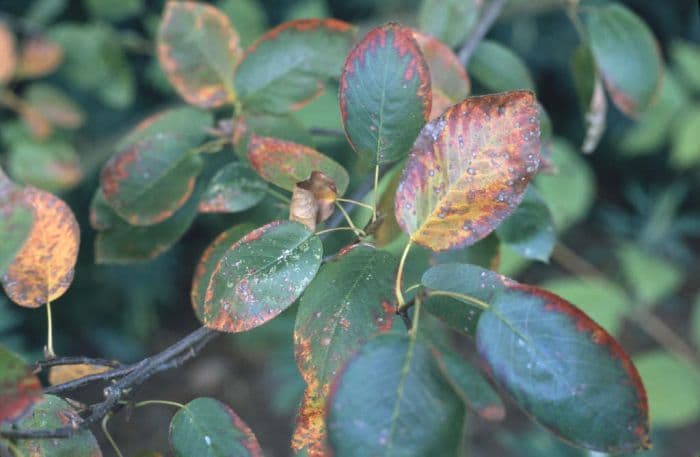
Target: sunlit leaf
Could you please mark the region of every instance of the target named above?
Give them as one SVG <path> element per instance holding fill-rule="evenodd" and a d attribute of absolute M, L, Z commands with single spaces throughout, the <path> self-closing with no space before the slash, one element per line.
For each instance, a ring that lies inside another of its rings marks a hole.
<path fill-rule="evenodd" d="M 378 336 L 370 340 L 347 365 L 336 382 L 331 396 L 327 414 L 329 443 L 336 457 L 403 456 L 462 456 L 462 440 L 465 411 L 463 402 L 443 373 L 429 347 L 420 341 L 414 341 L 403 335 L 392 333 Z"/>
<path fill-rule="evenodd" d="M 172 85 L 187 102 L 205 108 L 217 107 L 235 101 L 236 97 L 233 82 L 234 71 L 242 55 L 237 32 L 232 28 L 228 18 L 225 14 L 213 6 L 201 3 L 171 1 L 166 4 L 164 15 L 158 34 L 157 50 L 160 63 Z"/>
<path fill-rule="evenodd" d="M 215 241 L 201 258 L 192 284 L 194 309 L 201 322 L 209 328 L 227 332 L 241 332 L 261 325 L 278 315 L 298 298 L 314 277 L 321 263 L 322 247 L 321 240 L 301 224 L 290 221 L 275 221 L 249 233 L 236 242 Z M 193 292 L 204 290 L 204 295 Z"/>
<path fill-rule="evenodd" d="M 339 195 L 343 195 L 349 183 L 349 176 L 343 167 L 333 160 L 312 148 L 303 145 L 268 137 L 253 136 L 249 142 L 248 157 L 251 165 L 262 178 L 280 187 L 291 191 L 296 183 L 308 179 L 313 171 L 321 171 L 333 180 Z"/>
<path fill-rule="evenodd" d="M 470 91 L 470 83 L 466 71 L 450 48 L 435 38 L 414 31 L 413 36 L 419 45 L 429 69 L 431 77 L 432 105 L 430 119 L 433 119 L 441 114 L 450 106 L 464 99 Z"/>
<path fill-rule="evenodd" d="M 617 2 L 587 9 L 584 23 L 588 34 L 590 47 L 607 89 L 615 105 L 628 116 L 636 117 L 652 104 L 661 86 L 663 67 L 658 43 L 648 26 L 628 8 Z"/>
<path fill-rule="evenodd" d="M 17 71 L 18 77 L 29 78 L 37 78 L 53 72 L 60 64 L 63 58 L 63 50 L 58 44 L 45 38 L 40 36 L 30 38 L 23 42 L 19 55 Z"/>
<path fill-rule="evenodd" d="M 175 457 L 221 457 L 225 456 L 248 457 L 262 457 L 262 451 L 256 437 L 245 422 L 227 405 L 215 399 L 202 397 L 188 403 L 175 414 L 170 423 L 169 440 Z"/>
<path fill-rule="evenodd" d="M 0 238 L 2 242 L 0 246 L 0 275 L 3 275 L 14 258 L 29 236 L 33 224 L 34 216 L 33 206 L 25 197 L 22 189 L 11 182 L 0 167 Z"/>
<path fill-rule="evenodd" d="M 325 80 L 338 77 L 341 73 L 343 58 L 347 53 L 355 36 L 355 29 L 350 24 L 334 19 L 302 19 L 281 24 L 266 33 L 249 48 L 236 71 L 235 86 L 242 101 L 247 109 L 254 112 L 283 113 L 298 110 L 323 92 Z"/>
<path fill-rule="evenodd" d="M 424 0 L 421 4 L 418 20 L 420 31 L 435 37 L 450 47 L 456 47 L 461 44 L 475 24 L 479 16 L 482 3 L 482 0 Z"/>
<path fill-rule="evenodd" d="M 62 92 L 56 88 L 47 84 L 36 83 L 29 86 L 25 94 L 25 98 L 27 103 L 42 116 L 53 125 L 64 128 L 72 129 L 80 127 L 84 120 L 84 113 L 71 99 Z"/>
<path fill-rule="evenodd" d="M 347 57 L 341 78 L 339 99 L 342 119 L 347 137 L 354 149 L 366 160 L 376 164 L 390 163 L 405 157 L 419 132 L 430 116 L 432 96 L 428 66 L 410 29 L 391 23 L 371 30 L 353 49 Z"/>
<path fill-rule="evenodd" d="M 8 268 L 1 281 L 4 289 L 10 299 L 21 306 L 35 308 L 60 297 L 68 288 L 72 281 L 79 247 L 80 231 L 76 220 L 70 208 L 59 198 L 47 192 L 32 187 L 28 187 L 23 190 L 27 202 L 33 206 L 34 219 L 31 230 L 27 239 Z"/>
<path fill-rule="evenodd" d="M 111 367 L 86 364 L 71 364 L 67 365 L 59 365 L 50 367 L 48 379 L 51 385 L 56 385 L 72 381 L 89 375 L 102 373 L 109 370 Z"/>
<path fill-rule="evenodd" d="M 52 192 L 61 192 L 72 188 L 79 184 L 83 177 L 83 171 L 80 159 L 72 144 L 59 140 L 50 140 L 46 142 L 29 140 L 18 142 L 11 147 L 8 156 L 8 170 L 16 180 Z"/>
<path fill-rule="evenodd" d="M 8 421 L 13 421 L 25 414 L 32 405 L 41 400 L 42 392 L 42 387 L 38 378 L 19 356 L 3 346 L 0 346 L 0 423 Z"/>
<path fill-rule="evenodd" d="M 96 439 L 90 430 L 86 428 L 73 434 L 70 438 L 54 439 L 38 439 L 18 440 L 17 447 L 21 455 L 41 457 L 57 457 L 61 456 L 82 457 L 101 457 L 101 452 Z M 76 411 L 65 401 L 58 397 L 50 395 L 44 395 L 40 403 L 36 404 L 29 413 L 17 423 L 17 429 L 51 429 L 68 426 L 75 427 L 83 421 Z"/>
<path fill-rule="evenodd" d="M 548 262 L 556 241 L 554 225 L 550 211 L 546 203 L 531 185 L 526 192 L 520 205 L 496 230 L 499 239 L 520 255 L 525 258 Z"/>
<path fill-rule="evenodd" d="M 15 48 L 16 44 L 14 36 L 12 32 L 6 23 L 3 20 L 0 24 L 0 84 L 4 84 L 14 77 L 17 65 L 17 53 Z"/>
<path fill-rule="evenodd" d="M 487 88 L 494 92 L 509 91 L 521 89 L 527 89 L 534 90 L 535 86 L 529 70 L 520 57 L 508 48 L 496 42 L 484 39 L 476 48 L 469 62 L 469 75 Z"/>
<path fill-rule="evenodd" d="M 487 96 L 469 98 L 447 110 L 444 114 L 426 125 L 415 143 L 396 193 L 395 211 L 398 224 L 414 241 L 435 251 L 456 248 L 472 244 L 488 235 L 501 222 L 516 209 L 522 198 L 528 183 L 538 170 L 540 146 L 538 114 L 534 96 L 530 91 L 517 91 Z"/>
<path fill-rule="evenodd" d="M 216 212 L 227 212 L 231 213 L 243 211 L 256 205 L 265 197 L 268 186 L 248 165 L 238 162 L 234 162 L 226 165 L 213 176 L 199 203 L 199 211 L 205 213 Z"/>

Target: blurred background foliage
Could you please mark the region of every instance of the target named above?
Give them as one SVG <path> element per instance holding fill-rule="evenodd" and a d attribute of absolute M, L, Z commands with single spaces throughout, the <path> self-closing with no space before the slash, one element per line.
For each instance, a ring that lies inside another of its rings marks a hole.
<path fill-rule="evenodd" d="M 468 68 L 474 94 L 526 87 L 534 88 L 551 121 L 552 139 L 549 147 L 554 173 L 537 177 L 537 191 L 548 205 L 559 238 L 549 265 L 524 259 L 513 246 L 501 250 L 501 271 L 544 286 L 577 304 L 621 340 L 634 357 L 649 392 L 655 448 L 646 455 L 691 456 L 700 452 L 697 430 L 700 425 L 700 129 L 700 22 L 697 2 L 682 0 L 629 0 L 624 3 L 647 23 L 657 38 L 666 65 L 658 101 L 634 121 L 609 104 L 603 137 L 594 154 L 584 155 L 579 150 L 585 134 L 585 108 L 581 110 L 570 62 L 580 39 L 567 16 L 565 0 L 511 0 L 485 42 L 476 49 Z M 75 211 L 82 229 L 81 252 L 72 287 L 54 308 L 58 352 L 136 360 L 198 325 L 188 300 L 192 271 L 202 251 L 215 235 L 239 220 L 264 221 L 280 210 L 268 204 L 238 215 L 202 215 L 175 246 L 151 261 L 126 265 L 96 264 L 93 247 L 95 232 L 88 223 L 89 204 L 98 182 L 97 174 L 121 136 L 148 114 L 180 103 L 154 58 L 153 43 L 164 1 L 126 0 L 0 0 L 0 41 L 13 44 L 17 52 L 17 73 L 8 76 L 0 66 L 0 163 L 15 180 L 59 193 Z M 269 455 L 287 455 L 293 417 L 303 386 L 293 360 L 294 307 L 273 322 L 248 333 L 228 337 L 178 374 L 162 376 L 143 392 L 185 401 L 195 396 L 214 395 L 232 404 L 258 434 Z M 295 18 L 332 16 L 355 23 L 363 30 L 394 19 L 435 35 L 457 48 L 476 23 L 481 0 L 221 0 L 212 2 L 227 13 L 246 47 L 272 25 Z M 566 456 L 585 455 L 534 427 L 511 405 L 507 426 L 470 420 L 467 447 L 471 455 Z M 39 357 L 45 330 L 43 310 L 18 309 L 0 295 L 0 341 L 32 359 Z M 164 443 L 167 418 L 154 415 L 119 427 L 116 435 L 127 454 Z M 295 115 L 304 127 L 341 128 L 334 87 Z M 342 139 L 302 134 L 304 138 L 354 171 L 367 171 Z M 582 5 L 607 3 L 590 0 Z"/>

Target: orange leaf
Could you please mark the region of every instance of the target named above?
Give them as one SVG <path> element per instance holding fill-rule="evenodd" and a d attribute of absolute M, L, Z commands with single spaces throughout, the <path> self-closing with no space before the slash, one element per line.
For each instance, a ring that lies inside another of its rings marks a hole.
<path fill-rule="evenodd" d="M 15 37 L 5 23 L 0 22 L 0 84 L 3 84 L 10 80 L 14 76 L 17 65 L 17 57 L 15 49 Z"/>
<path fill-rule="evenodd" d="M 111 367 L 86 364 L 73 364 L 71 365 L 60 365 L 51 367 L 49 373 L 49 383 L 52 385 L 56 385 L 72 381 L 89 375 L 101 373 L 108 371 Z"/>
<path fill-rule="evenodd" d="M 29 39 L 24 43 L 20 52 L 18 69 L 17 71 L 20 76 L 28 78 L 34 78 L 46 75 L 53 72 L 60 64 L 63 58 L 63 50 L 58 44 L 41 37 L 35 37 Z"/>
<path fill-rule="evenodd" d="M 309 385 L 305 391 L 304 396 L 297 415 L 295 429 L 293 434 L 291 447 L 297 454 L 305 450 L 308 457 L 326 457 L 330 455 L 326 442 L 327 437 L 325 418 L 326 400 L 329 392 L 318 392 L 318 382 L 314 385 Z"/>
<path fill-rule="evenodd" d="M 68 288 L 72 281 L 78 252 L 80 235 L 79 227 L 71 210 L 61 199 L 47 192 L 28 186 L 24 191 L 26 200 L 32 205 L 34 212 L 34 221 L 27 240 L 10 265 L 1 281 L 4 289 L 10 299 L 21 306 L 35 308 L 60 297 Z"/>

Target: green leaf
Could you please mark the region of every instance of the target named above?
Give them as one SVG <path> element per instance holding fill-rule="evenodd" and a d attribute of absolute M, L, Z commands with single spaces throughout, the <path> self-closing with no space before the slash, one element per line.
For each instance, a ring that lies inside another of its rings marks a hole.
<path fill-rule="evenodd" d="M 642 20 L 626 7 L 618 3 L 588 8 L 584 22 L 589 39 L 589 44 L 607 90 L 616 106 L 628 116 L 636 117 L 652 104 L 661 86 L 663 67 L 658 44 L 650 29 Z"/>
<path fill-rule="evenodd" d="M 474 26 L 479 15 L 482 3 L 477 0 L 422 0 L 418 18 L 419 30 L 433 36 L 453 48 L 462 43 Z"/>
<path fill-rule="evenodd" d="M 242 56 L 237 32 L 232 28 L 228 18 L 222 11 L 211 5 L 192 2 L 169 1 L 166 5 L 157 40 L 158 59 L 168 78 L 179 94 L 189 103 L 204 108 L 212 108 L 236 102 L 236 95 L 233 85 L 234 71 Z"/>
<path fill-rule="evenodd" d="M 586 132 L 581 149 L 583 153 L 591 153 L 595 150 L 605 131 L 608 106 L 601 78 L 597 71 L 594 58 L 590 49 L 587 45 L 582 44 L 577 47 L 572 56 L 570 65 L 579 102 L 579 107 L 584 118 L 586 126 Z"/>
<path fill-rule="evenodd" d="M 0 345 L 0 423 L 16 420 L 26 413 L 31 406 L 42 399 L 42 387 L 38 378 L 19 356 L 5 347 Z"/>
<path fill-rule="evenodd" d="M 0 276 L 4 275 L 8 267 L 27 239 L 32 228 L 34 217 L 33 206 L 25 198 L 21 188 L 12 183 L 0 167 L 0 238 L 2 242 L 0 246 Z"/>
<path fill-rule="evenodd" d="M 251 114 L 236 117 L 233 122 L 233 144 L 235 153 L 243 160 L 247 161 L 250 138 L 254 135 L 262 137 L 269 137 L 301 144 L 308 146 L 313 146 L 313 140 L 307 129 L 304 125 L 297 117 L 290 115 Z M 337 106 L 337 96 L 336 101 Z"/>
<path fill-rule="evenodd" d="M 192 291 L 206 286 L 204 295 L 193 293 L 193 306 L 198 317 L 205 326 L 216 330 L 228 332 L 241 332 L 261 325 L 275 317 L 294 302 L 314 278 L 321 264 L 322 246 L 321 240 L 300 223 L 288 221 L 275 221 L 253 231 L 234 243 L 226 242 L 227 248 L 217 247 L 215 242 L 201 258 L 193 282 Z"/>
<path fill-rule="evenodd" d="M 194 188 L 196 178 L 202 167 L 202 158 L 192 150 L 190 144 L 174 134 L 164 133 L 153 137 L 138 141 L 114 155 L 104 166 L 100 175 L 100 183 L 106 201 L 119 215 L 133 225 L 152 225 L 163 221 L 172 216 L 189 198 Z"/>
<path fill-rule="evenodd" d="M 435 351 L 437 357 L 447 376 L 460 394 L 468 407 L 474 411 L 481 417 L 490 421 L 498 421 L 503 419 L 506 413 L 504 404 L 499 396 L 479 370 L 460 356 L 454 350 L 441 347 Z"/>
<path fill-rule="evenodd" d="M 554 226 L 552 216 L 546 203 L 531 185 L 526 192 L 522 202 L 518 207 L 496 230 L 499 239 L 520 255 L 525 258 L 548 262 L 556 241 Z"/>
<path fill-rule="evenodd" d="M 139 14 L 143 12 L 144 8 L 143 0 L 82 0 L 89 14 L 94 18 L 112 21 L 120 21 Z"/>
<path fill-rule="evenodd" d="M 491 91 L 498 92 L 525 89 L 534 90 L 535 86 L 529 70 L 525 65 L 521 58 L 508 48 L 496 42 L 484 39 L 476 48 L 469 62 L 469 75 Z"/>
<path fill-rule="evenodd" d="M 410 340 L 407 336 L 398 334 L 386 334 L 377 336 L 368 342 L 347 365 L 337 380 L 331 397 L 327 415 L 329 443 L 336 457 L 403 456 L 461 456 L 465 411 L 463 402 L 443 373 L 428 346 L 420 341 Z"/>
<path fill-rule="evenodd" d="M 227 405 L 215 399 L 202 397 L 189 402 L 174 415 L 170 423 L 169 436 L 170 445 L 176 457 L 262 457 L 262 451 L 256 437 L 245 422 Z"/>
<path fill-rule="evenodd" d="M 239 33 L 241 46 L 246 47 L 263 34 L 267 28 L 267 21 L 266 14 L 260 3 L 256 0 L 220 0 L 214 4 L 228 16 L 234 29 Z"/>
<path fill-rule="evenodd" d="M 334 19 L 306 19 L 283 23 L 269 31 L 253 44 L 247 51 L 236 71 L 235 80 L 235 87 L 247 111 L 275 113 L 279 114 L 299 109 L 319 95 L 323 91 L 325 79 L 338 77 L 341 71 L 343 59 L 350 47 L 355 35 L 355 30 L 350 24 Z"/>
<path fill-rule="evenodd" d="M 262 178 L 284 189 L 292 191 L 296 183 L 309 179 L 312 171 L 321 171 L 334 181 L 339 196 L 343 195 L 349 183 L 349 176 L 343 167 L 333 160 L 312 148 L 303 145 L 268 137 L 253 136 L 250 141 L 248 151 L 248 158 L 251 165 Z"/>
<path fill-rule="evenodd" d="M 485 237 L 516 209 L 522 198 L 528 183 L 538 170 L 540 160 L 539 115 L 534 95 L 528 91 L 516 91 L 486 96 L 469 98 L 447 110 L 444 114 L 426 125 L 416 141 L 403 173 L 395 198 L 395 213 L 398 223 L 413 241 L 436 252 L 470 245 Z"/>
<path fill-rule="evenodd" d="M 83 177 L 83 171 L 80 160 L 72 144 L 59 140 L 51 140 L 47 142 L 39 142 L 29 139 L 13 144 L 8 155 L 8 169 L 10 173 L 16 180 L 54 193 L 68 190 L 76 186 Z"/>
<path fill-rule="evenodd" d="M 212 125 L 215 117 L 209 112 L 187 106 L 160 111 L 144 119 L 125 136 L 117 145 L 117 149 L 124 149 L 137 142 L 143 140 L 150 139 L 164 133 L 176 135 L 189 143 L 191 147 L 197 146 L 205 137 L 207 131 Z"/>
<path fill-rule="evenodd" d="M 535 180 L 535 186 L 549 207 L 557 230 L 561 233 L 584 218 L 592 206 L 595 195 L 595 183 L 593 173 L 590 166 L 586 161 L 565 139 L 555 138 L 552 144 L 552 154 L 551 159 L 554 167 L 558 172 L 552 175 L 538 175 Z"/>
<path fill-rule="evenodd" d="M 405 157 L 419 132 L 430 116 L 432 99 L 429 70 L 411 30 L 391 23 L 371 30 L 353 49 L 347 57 L 341 78 L 339 99 L 342 119 L 347 137 L 355 151 L 366 160 L 379 165 L 393 162 Z"/>
<path fill-rule="evenodd" d="M 678 75 L 685 85 L 695 92 L 700 92 L 700 46 L 696 43 L 685 41 L 672 41 L 670 51 L 672 64 Z"/>
<path fill-rule="evenodd" d="M 50 85 L 41 83 L 34 83 L 29 86 L 24 94 L 26 102 L 44 118 L 52 124 L 62 128 L 73 129 L 80 127 L 82 125 L 85 116 L 83 112 L 65 93 Z"/>
<path fill-rule="evenodd" d="M 684 170 L 696 166 L 700 163 L 700 148 L 697 147 L 700 142 L 700 107 L 693 107 L 684 112 L 672 127 L 671 144 L 671 152 L 670 161 L 675 169 Z"/>
<path fill-rule="evenodd" d="M 647 390 L 652 418 L 655 427 L 664 428 L 674 428 L 695 422 L 700 416 L 700 371 L 685 361 L 670 353 L 659 350 L 655 350 L 639 355 L 633 359 L 641 375 Z"/>
<path fill-rule="evenodd" d="M 700 348 L 700 294 L 698 294 L 695 299 L 694 306 L 691 323 L 691 336 L 695 343 L 696 347 Z"/>
<path fill-rule="evenodd" d="M 268 187 L 248 165 L 238 162 L 233 162 L 222 167 L 211 179 L 199 203 L 199 211 L 204 213 L 211 212 L 226 212 L 230 213 L 243 211 L 255 206 L 265 197 Z"/>
<path fill-rule="evenodd" d="M 55 439 L 31 439 L 18 441 L 17 448 L 22 455 L 42 457 L 57 457 L 61 456 L 82 457 L 92 457 L 101 455 L 97 441 L 89 429 L 83 429 L 69 438 Z M 44 395 L 42 400 L 23 418 L 17 424 L 17 429 L 50 429 L 79 424 L 83 421 L 77 412 L 65 401 L 60 398 L 50 395 Z"/>
<path fill-rule="evenodd" d="M 562 278 L 544 281 L 540 286 L 575 304 L 602 327 L 611 334 L 615 335 L 619 334 L 625 316 L 631 309 L 630 299 L 620 286 L 603 278 Z"/>
<path fill-rule="evenodd" d="M 634 293 L 634 297 L 638 301 L 637 305 L 646 306 L 651 306 L 659 304 L 658 302 L 676 291 L 681 284 L 683 278 L 682 271 L 675 265 L 657 255 L 653 255 L 632 244 L 627 244 L 617 249 L 617 255 L 621 264 L 622 273 Z"/>
<path fill-rule="evenodd" d="M 95 242 L 95 261 L 99 264 L 115 264 L 139 262 L 149 260 L 154 258 L 167 250 L 182 237 L 191 225 L 197 215 L 197 196 L 193 196 L 179 209 L 170 217 L 162 222 L 147 226 L 138 226 L 132 225 L 120 218 L 108 204 L 103 195 L 101 188 L 98 188 L 91 203 L 90 212 L 91 225 L 98 231 Z"/>

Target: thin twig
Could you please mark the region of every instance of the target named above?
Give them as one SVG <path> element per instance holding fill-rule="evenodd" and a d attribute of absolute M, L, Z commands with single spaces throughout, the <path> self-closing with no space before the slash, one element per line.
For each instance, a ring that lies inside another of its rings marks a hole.
<path fill-rule="evenodd" d="M 330 128 L 318 127 L 311 127 L 309 130 L 310 134 L 318 136 L 325 136 L 343 138 L 345 137 L 345 133 L 343 130 Z"/>
<path fill-rule="evenodd" d="M 33 364 L 35 370 L 42 370 L 49 367 L 63 365 L 84 364 L 109 367 L 120 367 L 121 365 L 119 361 L 97 358 L 93 358 L 82 356 L 67 356 L 63 357 L 57 357 L 38 361 Z"/>
<path fill-rule="evenodd" d="M 464 41 L 458 52 L 458 58 L 462 66 L 466 67 L 469 60 L 475 50 L 497 19 L 506 3 L 506 0 L 492 0 L 483 10 L 483 12 L 478 22 Z"/>

